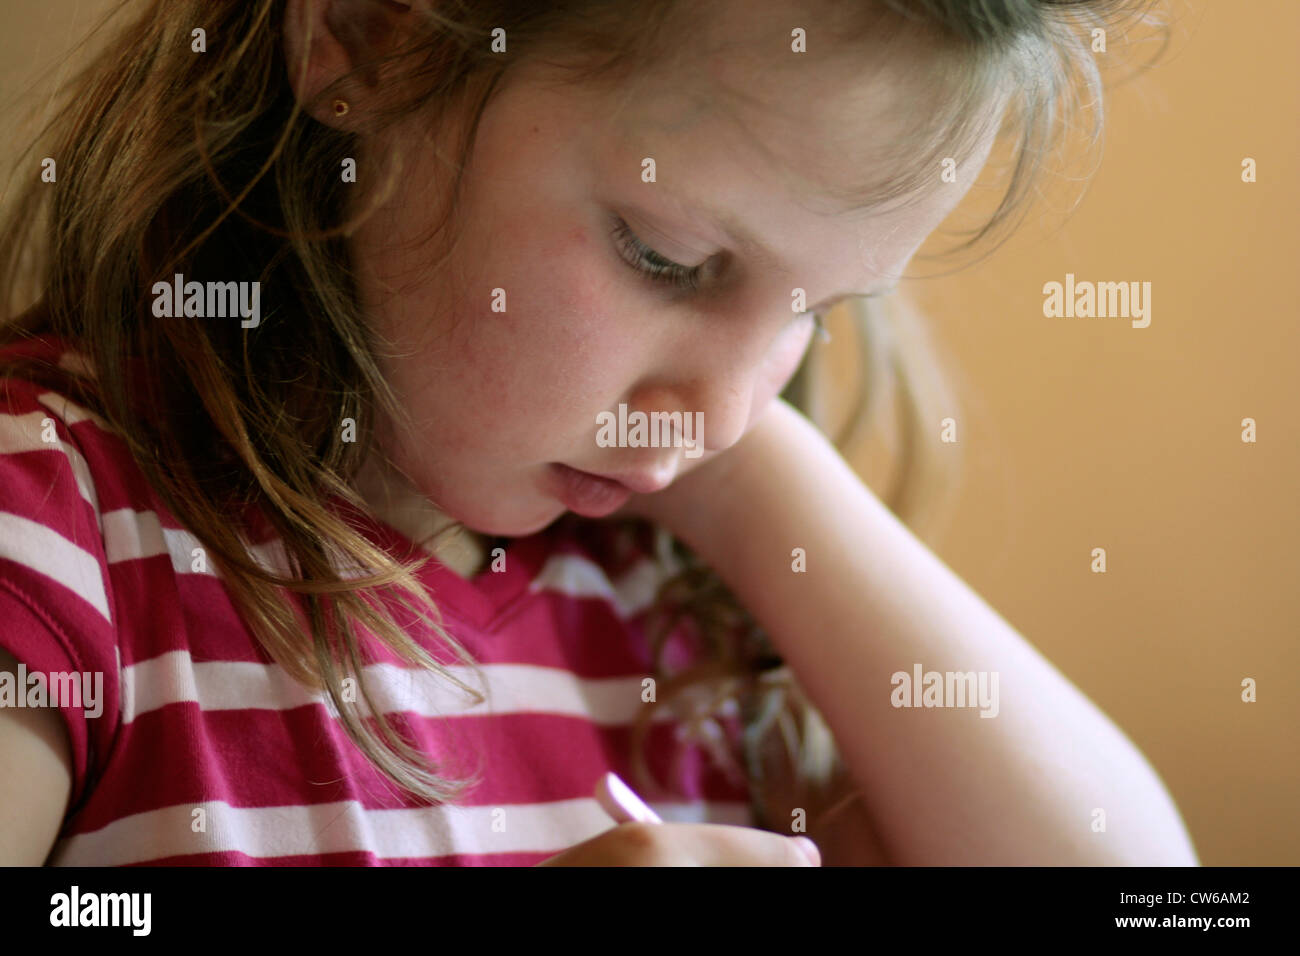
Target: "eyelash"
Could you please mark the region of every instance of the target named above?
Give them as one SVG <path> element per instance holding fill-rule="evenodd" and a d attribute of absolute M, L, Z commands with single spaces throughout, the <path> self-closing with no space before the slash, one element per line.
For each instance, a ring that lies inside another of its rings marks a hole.
<path fill-rule="evenodd" d="M 689 291 L 697 290 L 704 266 L 686 267 L 667 259 L 647 246 L 636 237 L 626 222 L 619 218 L 615 222 L 613 237 L 622 257 L 632 268 L 656 282 Z"/>
<path fill-rule="evenodd" d="M 697 290 L 704 266 L 687 267 L 667 259 L 643 243 L 632 231 L 629 225 L 620 218 L 616 218 L 613 236 L 622 257 L 632 268 L 654 281 L 689 291 Z M 824 337 L 825 329 L 822 313 L 815 311 L 803 314 L 812 316 L 814 323 L 814 333 Z"/>

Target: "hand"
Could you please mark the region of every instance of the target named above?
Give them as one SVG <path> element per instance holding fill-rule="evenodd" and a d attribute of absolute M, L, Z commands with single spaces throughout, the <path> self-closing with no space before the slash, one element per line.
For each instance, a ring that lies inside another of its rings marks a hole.
<path fill-rule="evenodd" d="M 621 824 L 542 862 L 537 866 L 820 866 L 820 855 L 812 842 L 748 827 L 714 824 L 630 823 Z"/>

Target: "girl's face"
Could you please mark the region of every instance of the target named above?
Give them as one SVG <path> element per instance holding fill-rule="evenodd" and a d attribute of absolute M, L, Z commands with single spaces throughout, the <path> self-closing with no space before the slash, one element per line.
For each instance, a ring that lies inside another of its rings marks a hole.
<path fill-rule="evenodd" d="M 600 517 L 621 505 L 628 492 L 574 480 L 573 470 L 618 479 L 634 492 L 655 491 L 701 460 L 680 447 L 604 447 L 597 439 L 600 412 L 702 412 L 704 458 L 736 443 L 793 375 L 813 337 L 813 317 L 792 311 L 794 288 L 805 290 L 807 311 L 826 307 L 842 296 L 892 288 L 918 246 L 957 203 L 987 157 L 991 136 L 959 160 L 958 183 L 944 183 L 937 165 L 932 184 L 904 208 L 879 214 L 838 214 L 829 199 L 833 191 L 890 176 L 872 157 L 874 143 L 897 142 L 933 95 L 912 75 L 860 55 L 829 60 L 788 51 L 789 26 L 768 24 L 769 62 L 717 56 L 682 76 L 648 78 L 634 91 L 588 92 L 551 82 L 539 68 L 519 68 L 485 111 L 465 176 L 460 241 L 444 269 L 434 270 L 440 250 L 430 239 L 446 174 L 427 130 L 414 118 L 389 134 L 400 141 L 371 143 L 372 155 L 398 145 L 410 160 L 399 190 L 353 237 L 363 303 L 381 343 L 381 366 L 413 422 L 413 432 L 380 429 L 384 450 L 415 487 L 451 517 L 482 534 L 520 536 L 542 529 L 567 510 Z M 698 282 L 693 291 L 636 271 L 635 263 L 662 272 L 667 260 Z M 721 106 L 722 85 L 750 96 L 743 108 Z M 654 182 L 642 179 L 648 158 L 654 161 Z M 759 38 L 738 47 L 761 50 Z"/>

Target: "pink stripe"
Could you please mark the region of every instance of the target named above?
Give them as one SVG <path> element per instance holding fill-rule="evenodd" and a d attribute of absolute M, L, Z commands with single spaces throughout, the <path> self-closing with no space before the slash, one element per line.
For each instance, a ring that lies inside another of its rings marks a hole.
<path fill-rule="evenodd" d="M 66 835 L 96 831 L 119 817 L 169 806 L 220 800 L 238 808 L 320 804 L 353 799 L 369 810 L 418 805 L 399 798 L 334 724 L 325 722 L 323 708 L 306 707 L 288 711 L 220 711 L 198 715 L 197 706 L 187 703 L 152 712 L 123 727 L 117 741 L 118 757 L 98 784 L 92 798 L 71 823 Z M 453 733 L 434 719 L 404 720 L 427 753 L 452 765 L 445 771 L 468 775 L 473 766 L 453 765 L 455 749 L 494 755 L 485 766 L 481 784 L 458 801 L 459 806 L 483 806 L 535 803 L 590 797 L 596 779 L 608 769 L 631 781 L 631 728 L 601 728 L 579 718 L 530 714 L 456 719 Z M 710 765 L 700 747 L 675 741 L 676 721 L 653 724 L 645 744 L 649 766 L 658 779 L 668 779 L 674 757 L 680 755 L 687 783 L 676 796 L 645 789 L 645 797 L 717 801 L 744 801 L 748 795 Z M 296 768 L 292 778 L 265 770 L 285 766 Z M 321 739 L 321 747 L 303 748 L 294 741 Z M 302 790 L 298 780 L 322 782 Z"/>

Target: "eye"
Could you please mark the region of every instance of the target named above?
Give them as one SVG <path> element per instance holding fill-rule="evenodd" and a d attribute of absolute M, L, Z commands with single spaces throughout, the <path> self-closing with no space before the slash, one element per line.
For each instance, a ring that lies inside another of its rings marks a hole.
<path fill-rule="evenodd" d="M 613 238 L 622 258 L 633 268 L 654 281 L 680 289 L 692 290 L 697 289 L 704 270 L 704 265 L 687 267 L 661 256 L 638 239 L 625 221 L 616 217 Z"/>

